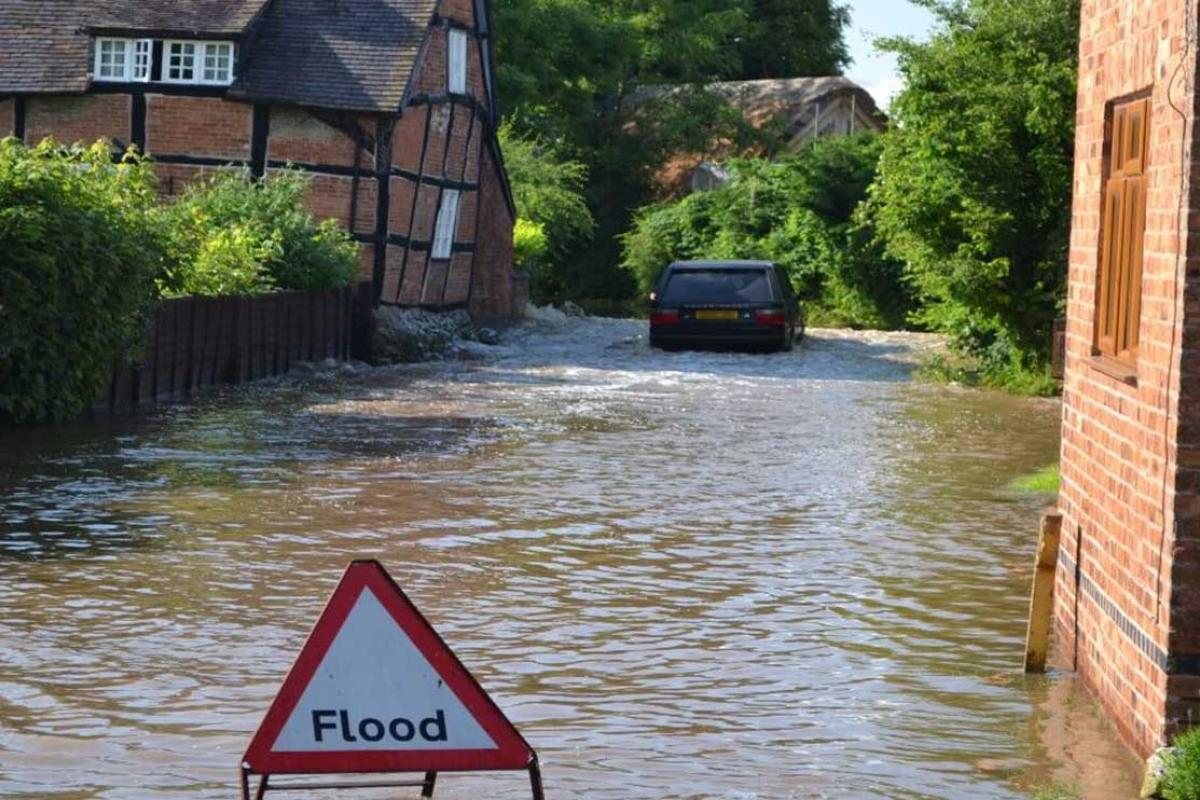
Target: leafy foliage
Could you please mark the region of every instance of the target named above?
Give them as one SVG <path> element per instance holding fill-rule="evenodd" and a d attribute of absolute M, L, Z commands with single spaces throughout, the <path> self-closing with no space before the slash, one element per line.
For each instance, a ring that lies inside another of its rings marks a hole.
<path fill-rule="evenodd" d="M 279 172 L 262 181 L 254 181 L 247 172 L 224 170 L 190 185 L 178 201 L 164 209 L 160 215 L 170 236 L 170 267 L 162 283 L 165 295 L 216 295 L 254 293 L 275 289 L 316 290 L 349 285 L 358 271 L 358 250 L 352 238 L 332 220 L 317 223 L 302 204 L 308 181 L 300 172 Z"/>
<path fill-rule="evenodd" d="M 1176 737 L 1173 743 L 1175 749 L 1166 761 L 1166 770 L 1163 778 L 1161 793 L 1166 800 L 1200 800 L 1200 729 L 1193 729 Z"/>
<path fill-rule="evenodd" d="M 591 232 L 560 251 L 551 228 L 547 272 L 558 277 L 546 292 L 621 302 L 635 290 L 627 274 L 618 268 L 621 235 L 629 230 L 634 211 L 651 197 L 651 174 L 674 152 L 704 152 L 707 144 L 728 137 L 736 119 L 702 92 L 683 92 L 666 101 L 639 107 L 637 125 L 631 125 L 630 94 L 645 84 L 696 84 L 723 79 L 837 72 L 847 59 L 842 33 L 847 22 L 844 10 L 830 0 L 615 0 L 500 0 L 496 4 L 497 74 L 502 106 L 515 138 L 535 140 L 562 160 L 580 162 L 587 172 L 583 193 L 595 223 Z M 762 47 L 772 47 L 770 64 L 763 61 Z"/>
<path fill-rule="evenodd" d="M 68 418 L 84 410 L 104 385 L 114 362 L 127 353 L 142 331 L 143 313 L 155 298 L 155 284 L 164 264 L 164 243 L 154 222 L 154 171 L 148 162 L 131 151 L 116 165 L 106 145 L 66 150 L 49 138 L 32 149 L 11 138 L 0 142 L 0 309 L 0 417 L 16 421 Z"/>
<path fill-rule="evenodd" d="M 317 224 L 301 205 L 307 182 L 292 172 L 258 183 L 241 173 L 225 173 L 191 186 L 175 205 L 159 206 L 152 163 L 131 150 L 116 164 L 108 143 L 67 149 L 49 138 L 32 149 L 12 138 L 0 141 L 0 298 L 0 419 L 19 422 L 69 418 L 84 410 L 104 387 L 115 361 L 131 357 L 144 329 L 146 313 L 161 295 L 254 293 L 276 289 L 319 289 L 348 285 L 358 270 L 357 246 L 332 220 Z"/>
<path fill-rule="evenodd" d="M 823 0 L 753 0 L 746 32 L 739 43 L 742 67 L 733 79 L 756 79 L 839 74 L 850 60 L 842 34 L 850 22 L 848 7 Z"/>
<path fill-rule="evenodd" d="M 902 324 L 911 305 L 908 290 L 901 280 L 899 264 L 885 258 L 875 242 L 870 220 L 856 212 L 874 176 L 880 148 L 879 138 L 865 135 L 819 140 L 793 156 L 778 162 L 751 159 L 730 162 L 730 182 L 712 191 L 693 194 L 677 202 L 650 207 L 639 214 L 634 228 L 625 238 L 624 266 L 634 275 L 641 291 L 649 292 L 669 262 L 691 258 L 751 258 L 771 260 L 786 267 L 799 293 L 825 312 L 825 319 L 858 326 L 889 327 Z"/>
<path fill-rule="evenodd" d="M 907 85 L 890 107 L 894 125 L 885 137 L 879 175 L 871 191 L 870 212 L 890 256 L 902 262 L 922 304 L 915 320 L 949 334 L 955 349 L 978 360 L 985 382 L 1007 385 L 1047 371 L 1052 324 L 1061 307 L 1065 284 L 1073 151 L 1078 5 L 1074 0 L 967 0 L 950 3 L 922 2 L 938 14 L 943 28 L 926 44 L 894 39 L 885 45 L 898 54 Z"/>
<path fill-rule="evenodd" d="M 558 269 L 572 246 L 591 238 L 595 224 L 584 194 L 587 177 L 586 167 L 580 162 L 562 157 L 556 149 L 542 139 L 517 137 L 510 126 L 503 126 L 500 133 L 508 173 L 519 215 L 514 242 L 519 264 L 531 273 L 534 299 L 541 303 L 564 296 L 567 281 Z"/>
<path fill-rule="evenodd" d="M 540 269 L 542 261 L 548 251 L 548 240 L 545 230 L 545 226 L 527 219 L 518 217 L 515 224 L 513 235 L 514 262 L 517 267 L 531 270 L 536 272 Z"/>

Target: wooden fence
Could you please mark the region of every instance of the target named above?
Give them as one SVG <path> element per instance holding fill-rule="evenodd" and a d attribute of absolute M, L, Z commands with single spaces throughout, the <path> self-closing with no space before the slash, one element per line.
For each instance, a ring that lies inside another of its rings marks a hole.
<path fill-rule="evenodd" d="M 250 297 L 184 298 L 163 301 L 147 328 L 140 364 L 117 364 L 107 394 L 92 407 L 95 413 L 118 413 L 156 402 L 186 397 L 196 389 L 217 385 L 242 383 L 288 372 L 297 363 L 330 359 L 345 360 L 362 351 L 362 319 L 370 317 L 371 299 L 370 283 L 338 290 L 276 293 Z"/>

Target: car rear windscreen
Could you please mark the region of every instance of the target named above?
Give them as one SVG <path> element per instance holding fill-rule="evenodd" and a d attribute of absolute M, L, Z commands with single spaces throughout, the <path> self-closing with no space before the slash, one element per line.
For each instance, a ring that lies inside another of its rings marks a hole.
<path fill-rule="evenodd" d="M 667 304 L 706 304 L 771 302 L 773 298 L 767 271 L 763 269 L 730 270 L 726 269 L 687 269 L 672 272 L 662 293 L 661 302 Z"/>

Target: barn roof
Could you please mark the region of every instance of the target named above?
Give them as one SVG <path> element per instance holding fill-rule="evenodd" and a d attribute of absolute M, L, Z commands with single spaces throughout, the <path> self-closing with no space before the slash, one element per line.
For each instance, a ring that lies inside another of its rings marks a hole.
<path fill-rule="evenodd" d="M 229 94 L 243 99 L 366 111 L 397 111 L 436 7 L 436 0 L 0 0 L 0 94 L 83 92 L 89 87 L 89 37 L 98 33 L 155 36 L 186 36 L 237 39 L 244 50 L 240 73 Z"/>
<path fill-rule="evenodd" d="M 759 125 L 783 115 L 795 121 L 805 115 L 814 104 L 834 97 L 854 95 L 860 113 L 883 124 L 885 117 L 868 91 L 844 76 L 819 76 L 776 79 L 706 83 L 702 88 L 721 97 L 740 110 L 752 124 Z M 673 85 L 651 85 L 639 89 L 631 98 L 634 105 L 653 99 L 667 97 L 688 87 Z"/>

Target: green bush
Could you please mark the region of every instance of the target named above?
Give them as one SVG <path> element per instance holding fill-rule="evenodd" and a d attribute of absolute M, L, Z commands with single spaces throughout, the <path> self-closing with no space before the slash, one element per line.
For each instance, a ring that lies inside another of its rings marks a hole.
<path fill-rule="evenodd" d="M 674 260 L 695 258 L 766 259 L 786 267 L 799 294 L 810 302 L 816 317 L 856 327 L 889 328 L 903 325 L 911 308 L 911 297 L 898 263 L 885 257 L 876 243 L 870 217 L 859 211 L 878 162 L 879 138 L 864 135 L 820 140 L 789 157 L 775 162 L 750 158 L 729 162 L 730 181 L 712 191 L 695 193 L 677 202 L 647 207 L 638 214 L 633 229 L 624 236 L 623 266 L 633 274 L 642 293 L 649 292 L 666 266 Z"/>
<path fill-rule="evenodd" d="M 905 273 L 921 300 L 920 322 L 947 335 L 956 351 L 980 361 L 979 375 L 988 383 L 1019 391 L 1030 382 L 1045 386 L 1050 362 L 1053 320 L 1062 313 L 1065 296 L 1072 188 L 1079 11 L 1076 0 L 966 0 L 962 2 L 929 4 L 941 23 L 927 41 L 895 40 L 884 45 L 898 54 L 906 86 L 889 107 L 892 125 L 885 136 L 878 178 L 870 191 L 873 216 L 888 254 L 905 264 Z"/>
<path fill-rule="evenodd" d="M 1175 749 L 1166 760 L 1166 770 L 1163 778 L 1161 792 L 1165 800 L 1200 800 L 1200 729 L 1194 729 L 1177 736 L 1173 742 Z"/>
<path fill-rule="evenodd" d="M 500 128 L 505 163 L 518 213 L 514 242 L 517 264 L 529 271 L 534 302 L 558 300 L 570 293 L 570 279 L 564 270 L 570 246 L 590 240 L 594 232 L 595 224 L 583 193 L 587 178 L 587 169 L 582 163 L 566 158 L 553 146 L 542 139 L 517 137 L 510 124 Z"/>
<path fill-rule="evenodd" d="M 358 248 L 351 236 L 330 219 L 318 224 L 303 205 L 308 180 L 298 172 L 286 171 L 257 182 L 245 171 L 224 170 L 190 185 L 179 200 L 159 212 L 170 240 L 170 267 L 161 287 L 167 296 L 243 294 L 277 290 L 316 290 L 343 287 L 352 282 L 358 271 Z"/>
<path fill-rule="evenodd" d="M 72 417 L 86 408 L 107 383 L 114 361 L 128 354 L 142 334 L 145 312 L 155 299 L 155 281 L 163 274 L 164 242 L 155 221 L 154 172 L 149 162 L 131 151 L 115 164 L 108 145 L 66 149 L 49 138 L 31 149 L 11 137 L 0 142 L 0 306 L 0 418 L 19 422 Z"/>

